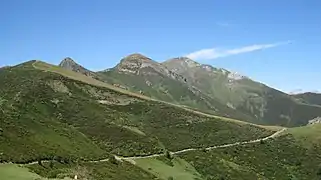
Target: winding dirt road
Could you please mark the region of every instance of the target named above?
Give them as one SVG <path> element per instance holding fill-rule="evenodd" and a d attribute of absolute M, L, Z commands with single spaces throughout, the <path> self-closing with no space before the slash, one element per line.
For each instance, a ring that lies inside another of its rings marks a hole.
<path fill-rule="evenodd" d="M 213 146 L 205 148 L 207 150 L 211 150 L 221 148 L 229 147 L 246 144 L 251 144 L 256 143 L 277 137 L 279 135 L 288 129 L 286 128 L 284 128 L 280 130 L 269 136 L 262 138 L 261 138 L 254 140 L 239 142 L 229 144 L 225 144 L 221 145 Z M 122 157 L 116 156 L 116 159 L 123 160 L 127 160 L 131 161 L 137 159 L 153 158 L 156 157 L 164 156 L 163 152 L 162 154 L 157 154 L 145 156 L 124 157 Z M 186 152 L 195 151 L 205 149 L 203 148 L 191 148 L 187 149 L 184 149 L 179 151 L 171 152 L 170 153 L 174 155 L 176 154 L 180 154 Z"/>
<path fill-rule="evenodd" d="M 277 137 L 279 135 L 288 129 L 286 128 L 284 128 L 280 130 L 271 135 L 266 137 L 248 141 L 237 142 L 229 144 L 225 144 L 221 145 L 213 146 L 205 148 L 206 150 L 211 150 L 221 148 L 223 148 L 235 146 L 246 144 L 251 144 L 256 143 Z M 126 157 L 116 156 L 115 154 L 115 158 L 120 161 L 123 161 L 134 162 L 134 160 L 138 159 L 142 159 L 158 157 L 166 155 L 163 153 L 159 154 L 156 154 L 144 156 L 138 156 Z M 170 154 L 174 155 L 183 153 L 193 151 L 203 150 L 204 148 L 187 148 L 189 149 L 185 149 L 173 152 L 170 152 Z M 108 159 L 102 159 L 100 160 L 88 161 L 86 162 L 94 163 L 105 162 L 110 160 Z M 29 163 L 26 165 L 31 165 L 38 164 L 38 160 L 34 162 Z M 44 160 L 43 159 L 42 163 L 47 162 L 49 162 L 50 161 Z"/>

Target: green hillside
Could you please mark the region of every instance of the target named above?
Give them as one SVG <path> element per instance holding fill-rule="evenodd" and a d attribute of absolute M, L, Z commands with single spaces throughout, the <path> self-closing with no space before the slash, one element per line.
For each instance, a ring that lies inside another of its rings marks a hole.
<path fill-rule="evenodd" d="M 36 61 L 32 61 L 0 71 L 0 96 L 1 100 L 0 109 L 0 161 L 4 162 L 41 164 L 31 166 L 33 171 L 45 177 L 59 177 L 63 176 L 59 169 L 71 169 L 75 166 L 90 169 L 89 177 L 112 177 L 120 180 L 122 176 L 104 165 L 88 166 L 89 161 L 108 158 L 113 154 L 120 156 L 138 156 L 163 153 L 165 150 L 174 151 L 190 148 L 199 148 L 234 142 L 251 140 L 270 135 L 274 131 L 245 123 L 239 123 L 204 115 L 169 104 L 129 95 L 132 93 L 115 91 L 105 84 L 89 77 L 79 74 L 63 70 L 57 67 Z M 136 177 L 146 173 L 146 177 L 154 177 L 140 168 L 136 170 L 129 163 L 120 165 L 135 171 Z M 130 177 L 129 172 L 123 176 Z M 41 170 L 41 166 L 47 167 Z"/>
<path fill-rule="evenodd" d="M 252 117 L 252 122 L 260 124 L 269 124 L 287 126 L 297 126 L 306 125 L 308 121 L 318 116 L 321 116 L 321 107 L 312 104 L 316 103 L 311 101 L 298 102 L 296 99 L 289 95 L 260 83 L 254 81 L 237 73 L 231 72 L 227 70 L 215 68 L 209 65 L 200 64 L 188 58 L 176 58 L 164 62 L 163 65 L 186 78 L 190 85 L 196 87 L 209 96 L 217 99 L 223 104 L 225 104 Z"/>

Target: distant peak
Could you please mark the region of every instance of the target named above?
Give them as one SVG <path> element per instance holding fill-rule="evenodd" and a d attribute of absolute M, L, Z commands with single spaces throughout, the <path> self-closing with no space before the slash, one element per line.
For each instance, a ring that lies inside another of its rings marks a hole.
<path fill-rule="evenodd" d="M 124 61 L 141 61 L 145 62 L 149 61 L 153 61 L 152 59 L 139 53 L 133 53 L 135 54 L 131 54 L 127 56 L 122 59 Z"/>
<path fill-rule="evenodd" d="M 69 57 L 67 57 L 65 58 L 60 62 L 59 66 L 64 68 L 72 70 L 72 68 L 73 70 L 75 66 L 80 66 L 78 67 L 84 68 L 77 63 L 71 58 Z"/>
<path fill-rule="evenodd" d="M 65 69 L 66 69 L 76 72 L 80 73 L 84 75 L 92 77 L 96 77 L 96 74 L 93 72 L 85 68 L 79 64 L 75 62 L 72 58 L 68 57 L 67 57 L 63 59 L 59 65 L 61 67 Z"/>
<path fill-rule="evenodd" d="M 177 57 L 175 58 L 170 59 L 167 61 L 178 61 L 191 62 L 198 63 L 193 60 L 187 57 Z"/>
<path fill-rule="evenodd" d="M 59 66 L 63 66 L 62 67 L 67 65 L 76 64 L 77 64 L 72 58 L 68 57 L 64 58 L 60 63 Z"/>
<path fill-rule="evenodd" d="M 147 57 L 139 53 L 134 53 L 127 56 L 128 57 Z"/>
<path fill-rule="evenodd" d="M 201 66 L 201 64 L 187 57 L 175 57 L 177 58 L 173 58 L 168 60 L 164 62 L 164 64 L 173 63 L 178 63 L 184 66 L 188 65 L 186 66 L 191 67 L 197 67 Z"/>
<path fill-rule="evenodd" d="M 296 89 L 289 92 L 290 95 L 294 95 L 303 94 L 307 92 L 302 89 Z"/>
<path fill-rule="evenodd" d="M 302 89 L 298 89 L 294 90 L 288 93 L 291 95 L 295 95 L 310 94 L 321 94 L 321 91 L 316 90 L 310 91 L 306 91 Z"/>
<path fill-rule="evenodd" d="M 75 64 L 75 62 L 72 58 L 68 57 L 65 58 L 61 61 L 64 62 L 74 62 Z"/>

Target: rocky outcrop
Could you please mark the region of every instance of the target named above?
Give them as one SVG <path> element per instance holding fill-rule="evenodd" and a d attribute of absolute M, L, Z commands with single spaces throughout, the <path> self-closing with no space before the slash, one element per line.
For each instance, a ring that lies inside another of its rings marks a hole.
<path fill-rule="evenodd" d="M 321 122 L 321 117 L 317 117 L 313 119 L 308 121 L 308 125 L 316 124 L 320 124 Z"/>

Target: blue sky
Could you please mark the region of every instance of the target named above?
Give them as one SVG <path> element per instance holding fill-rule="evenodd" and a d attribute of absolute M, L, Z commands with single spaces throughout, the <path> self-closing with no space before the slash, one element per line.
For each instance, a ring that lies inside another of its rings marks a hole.
<path fill-rule="evenodd" d="M 51 63 L 58 64 L 60 60 L 67 56 L 71 57 L 84 66 L 92 70 L 100 70 L 114 66 L 123 57 L 132 53 L 139 52 L 157 61 L 161 61 L 178 56 L 187 56 L 192 57 L 199 62 L 225 68 L 245 75 L 274 87 L 288 92 L 293 90 L 300 89 L 307 91 L 321 90 L 321 0 L 272 0 L 268 1 L 246 0 L 241 1 L 237 0 L 200 0 L 196 1 L 168 0 L 157 1 L 137 0 L 89 0 L 10 0 L 0 2 L 0 66 L 14 64 L 33 59 L 40 59 Z"/>

